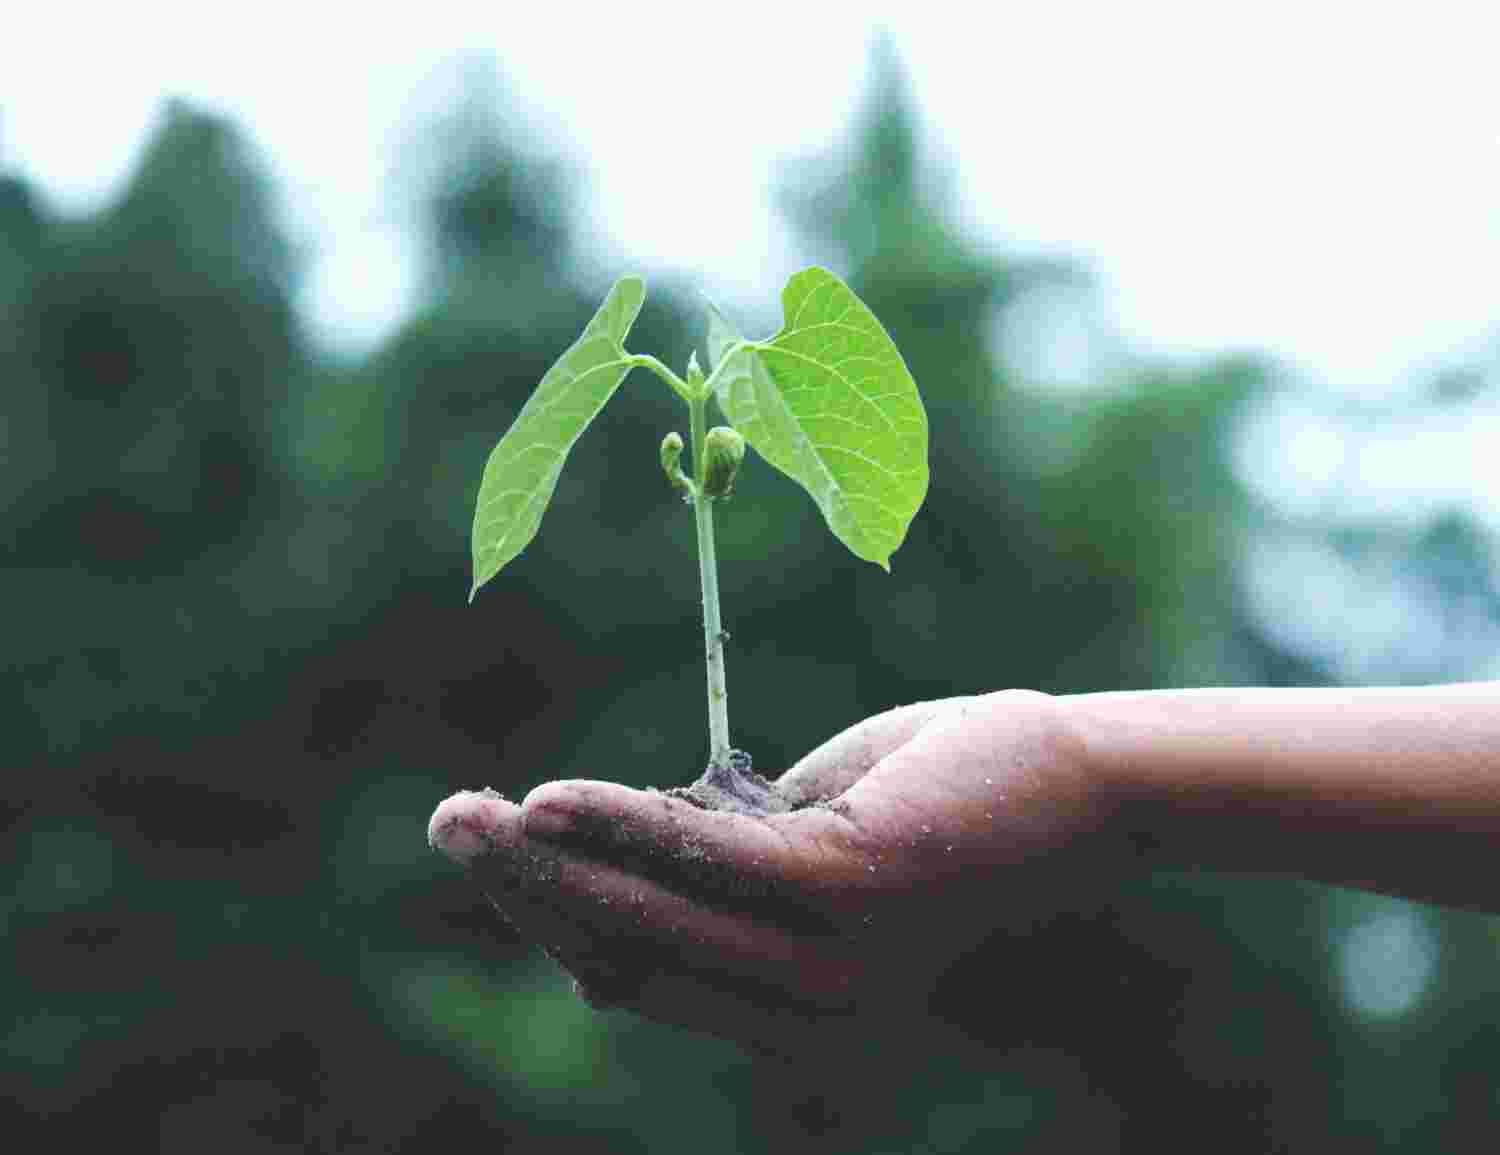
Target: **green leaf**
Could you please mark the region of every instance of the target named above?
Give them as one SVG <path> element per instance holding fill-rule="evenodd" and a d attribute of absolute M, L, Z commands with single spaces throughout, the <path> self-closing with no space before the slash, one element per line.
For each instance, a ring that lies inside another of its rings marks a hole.
<path fill-rule="evenodd" d="M 707 338 L 710 371 L 717 368 L 726 353 L 733 345 L 742 341 L 743 337 L 731 326 L 711 300 L 705 300 L 709 320 Z"/>
<path fill-rule="evenodd" d="M 716 395 L 725 415 L 767 461 L 802 485 L 820 508 L 832 532 L 857 556 L 889 569 L 889 557 L 901 543 L 928 489 L 928 424 L 916 385 L 895 345 L 868 307 L 835 274 L 815 266 L 793 275 L 783 292 L 784 328 L 771 339 L 736 351 L 716 375 Z M 739 338 L 711 306 L 709 347 L 716 358 L 727 352 Z"/>
<path fill-rule="evenodd" d="M 623 344 L 644 300 L 645 290 L 642 279 L 632 276 L 618 280 L 580 337 L 549 370 L 487 461 L 478 495 L 472 533 L 473 581 L 469 599 L 532 541 L 551 498 L 569 451 L 630 370 Z"/>

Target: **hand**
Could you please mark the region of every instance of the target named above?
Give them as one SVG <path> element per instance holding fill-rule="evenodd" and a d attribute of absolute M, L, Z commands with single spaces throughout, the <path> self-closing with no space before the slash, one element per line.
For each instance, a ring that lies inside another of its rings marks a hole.
<path fill-rule="evenodd" d="M 920 1014 L 936 977 L 959 955 L 1034 899 L 1045 903 L 1057 884 L 1098 866 L 1085 854 L 1101 840 L 1075 837 L 1098 827 L 1098 810 L 1082 755 L 1058 700 L 1038 693 L 1010 691 L 905 706 L 860 722 L 809 754 L 783 776 L 778 787 L 797 809 L 765 818 L 701 809 L 680 798 L 595 780 L 558 781 L 539 786 L 517 807 L 491 791 L 460 793 L 440 804 L 429 826 L 430 843 L 470 869 L 503 913 L 574 976 L 580 994 L 596 1005 L 623 1005 L 649 1017 L 734 1038 L 760 1051 L 803 1053 L 841 1034 Z"/>

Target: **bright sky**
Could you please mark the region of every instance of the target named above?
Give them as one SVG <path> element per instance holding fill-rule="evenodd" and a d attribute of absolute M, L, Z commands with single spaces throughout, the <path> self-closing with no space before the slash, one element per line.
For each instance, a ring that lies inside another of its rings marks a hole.
<path fill-rule="evenodd" d="M 832 143 L 857 104 L 874 28 L 891 30 L 967 226 L 1015 247 L 1080 256 L 1099 274 L 1101 313 L 1131 344 L 1158 352 L 1267 349 L 1310 377 L 1373 391 L 1482 347 L 1500 328 L 1500 73 L 1494 61 L 1500 18 L 1489 4 L 1362 5 L 1011 5 L 869 4 L 861 18 L 836 5 L 758 3 L 744 25 L 729 5 L 594 7 L 576 4 L 472 6 L 434 0 L 390 18 L 367 6 L 261 4 L 249 10 L 160 5 L 25 5 L 0 42 L 0 165 L 19 169 L 65 209 L 91 208 L 117 191 L 168 94 L 230 113 L 248 129 L 286 193 L 288 214 L 315 257 L 306 305 L 320 332 L 355 348 L 380 339 L 409 306 L 413 270 L 401 212 L 388 195 L 405 132 L 442 99 L 444 64 L 461 55 L 494 55 L 540 149 L 566 159 L 590 188 L 587 229 L 601 271 L 669 269 L 726 300 L 768 299 L 797 260 L 769 205 L 778 170 Z M 642 155 L 632 125 L 633 108 L 676 123 L 682 143 L 668 154 Z"/>

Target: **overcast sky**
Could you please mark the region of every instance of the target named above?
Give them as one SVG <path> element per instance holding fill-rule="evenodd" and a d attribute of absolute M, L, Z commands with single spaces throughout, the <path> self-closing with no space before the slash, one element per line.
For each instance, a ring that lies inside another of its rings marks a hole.
<path fill-rule="evenodd" d="M 862 6 L 862 18 L 839 6 L 754 4 L 749 25 L 729 5 L 633 6 L 600 12 L 588 5 L 454 5 L 435 0 L 389 17 L 366 5 L 239 8 L 29 5 L 7 18 L 0 48 L 0 163 L 34 180 L 58 207 L 83 211 L 116 193 L 169 94 L 228 113 L 247 128 L 285 192 L 288 216 L 315 256 L 306 305 L 320 332 L 356 349 L 386 334 L 411 301 L 410 243 L 387 194 L 412 118 L 442 99 L 444 64 L 461 55 L 494 55 L 540 149 L 562 156 L 587 180 L 589 236 L 601 270 L 669 268 L 729 300 L 771 295 L 796 262 L 768 199 L 778 169 L 833 142 L 857 104 L 875 28 L 890 30 L 969 228 L 1022 249 L 1077 255 L 1099 275 L 1104 319 L 1141 349 L 1189 354 L 1230 348 L 1269 350 L 1309 377 L 1375 391 L 1479 348 L 1500 329 L 1500 87 L 1493 5 L 1031 5 L 982 17 L 943 3 Z M 633 107 L 676 119 L 682 144 L 667 155 L 642 155 L 631 127 Z"/>

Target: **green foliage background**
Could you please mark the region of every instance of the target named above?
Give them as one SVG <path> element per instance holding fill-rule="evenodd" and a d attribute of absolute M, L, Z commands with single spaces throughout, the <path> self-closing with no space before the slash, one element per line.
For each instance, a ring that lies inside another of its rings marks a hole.
<path fill-rule="evenodd" d="M 510 148 L 501 127 L 458 118 L 430 202 L 430 294 L 419 315 L 373 355 L 348 363 L 318 353 L 295 317 L 298 263 L 254 154 L 232 124 L 174 105 L 120 201 L 82 220 L 56 216 L 22 179 L 0 179 L 0 585 L 6 614 L 0 659 L 4 842 L 0 849 L 0 1130 L 12 1150 L 69 1149 L 102 1136 L 162 1151 L 426 1151 L 444 1141 L 515 1151 L 884 1150 L 1477 1150 L 1500 1134 L 1500 1005 L 1491 921 L 1424 909 L 1445 943 L 1437 984 L 1417 1010 L 1392 1023 L 1361 1020 L 1342 1003 L 1330 944 L 1376 900 L 1293 883 L 1201 877 L 1103 878 L 1084 909 L 1037 907 L 1033 932 L 994 939 L 948 976 L 936 1009 L 966 1027 L 974 1049 L 928 1061 L 893 1046 L 880 1087 L 757 1066 L 730 1046 L 588 1008 L 422 840 L 431 807 L 454 788 L 489 784 L 514 797 L 552 776 L 677 785 L 693 778 L 705 755 L 692 524 L 654 464 L 658 439 L 682 419 L 667 391 L 639 373 L 585 436 L 537 544 L 468 607 L 467 525 L 486 453 L 600 298 L 570 243 L 566 180 Z M 953 229 L 928 184 L 900 79 L 887 62 L 849 148 L 786 193 L 810 256 L 846 274 L 906 354 L 932 417 L 933 490 L 889 576 L 850 559 L 797 488 L 752 461 L 719 524 L 737 740 L 772 770 L 856 719 L 902 701 L 1016 685 L 1063 691 L 1212 682 L 1316 681 L 1324 675 L 1266 642 L 1241 611 L 1233 569 L 1257 514 L 1228 471 L 1229 432 L 1272 382 L 1271 368 L 1242 358 L 1119 367 L 1114 388 L 1067 396 L 1026 387 L 996 350 L 995 324 L 1035 289 L 1080 285 L 1078 269 L 989 251 Z M 679 367 L 703 334 L 691 287 L 656 284 L 631 343 Z"/>

